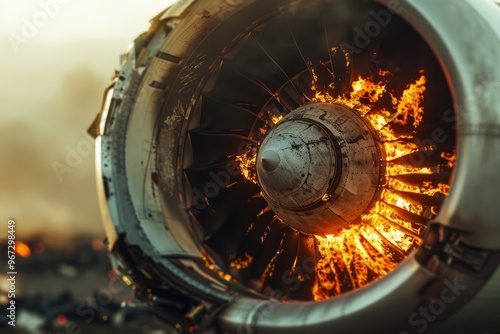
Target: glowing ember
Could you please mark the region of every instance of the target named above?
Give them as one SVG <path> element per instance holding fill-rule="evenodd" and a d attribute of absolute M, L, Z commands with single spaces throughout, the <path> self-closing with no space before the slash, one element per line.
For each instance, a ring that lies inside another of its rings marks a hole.
<path fill-rule="evenodd" d="M 227 281 L 234 281 L 233 277 L 230 275 L 226 273 L 216 266 L 213 264 L 215 263 L 214 259 L 213 259 L 209 257 L 204 257 L 203 259 L 207 268 L 219 275 L 220 278 Z"/>
<path fill-rule="evenodd" d="M 456 163 L 457 159 L 457 152 L 455 151 L 452 153 L 442 152 L 440 157 L 448 161 L 447 165 L 449 166 L 447 167 L 453 168 Z"/>
<path fill-rule="evenodd" d="M 242 270 L 248 268 L 253 261 L 253 257 L 252 257 L 247 253 L 245 253 L 245 259 L 239 258 L 238 258 L 230 263 L 230 268 L 233 268 L 238 270 Z"/>
<path fill-rule="evenodd" d="M 350 63 L 351 55 L 350 51 L 347 49 L 342 48 L 338 47 L 333 47 L 332 49 L 332 53 L 335 54 L 339 52 L 343 53 L 344 56 L 346 61 L 346 66 L 347 68 L 350 67 Z"/>

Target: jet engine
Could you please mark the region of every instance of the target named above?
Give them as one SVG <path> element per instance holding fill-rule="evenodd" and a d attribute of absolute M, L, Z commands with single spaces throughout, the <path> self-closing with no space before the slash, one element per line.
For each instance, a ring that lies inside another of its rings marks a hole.
<path fill-rule="evenodd" d="M 103 108 L 89 131 L 96 139 L 98 183 L 112 266 L 140 299 L 180 332 L 261 333 L 482 333 L 500 330 L 500 232 L 500 5 L 490 0 L 186 0 L 176 3 L 151 20 L 151 28 L 133 41 L 104 97 Z"/>

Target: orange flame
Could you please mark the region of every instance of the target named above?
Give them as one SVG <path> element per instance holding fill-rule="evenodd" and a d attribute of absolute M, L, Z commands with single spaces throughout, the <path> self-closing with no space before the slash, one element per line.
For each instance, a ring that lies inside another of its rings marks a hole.
<path fill-rule="evenodd" d="M 239 163 L 240 170 L 245 179 L 257 184 L 256 168 L 255 166 L 256 162 L 257 148 L 249 148 L 248 151 L 242 154 L 235 157 L 235 161 Z"/>
<path fill-rule="evenodd" d="M 371 123 L 380 140 L 385 158 L 385 181 L 381 189 L 379 198 L 368 212 L 360 217 L 360 221 L 336 235 L 316 235 L 320 257 L 316 265 L 316 278 L 312 293 L 316 301 L 324 300 L 348 290 L 362 287 L 375 279 L 382 277 L 395 268 L 400 260 L 411 250 L 422 242 L 421 235 L 425 227 L 413 223 L 400 216 L 402 211 L 421 216 L 426 212 L 435 214 L 437 208 L 428 208 L 412 203 L 398 195 L 396 191 L 434 196 L 446 196 L 449 192 L 449 185 L 441 183 L 435 185 L 431 182 L 424 182 L 420 185 L 410 184 L 393 177 L 408 174 L 432 174 L 434 169 L 427 167 L 415 167 L 398 164 L 396 159 L 423 149 L 411 140 L 412 136 L 401 136 L 391 127 L 391 123 L 406 125 L 411 121 L 414 128 L 418 128 L 423 122 L 424 109 L 422 105 L 426 88 L 427 79 L 422 70 L 419 79 L 408 85 L 399 98 L 392 92 L 387 92 L 387 81 L 393 75 L 390 71 L 380 69 L 378 74 L 383 81 L 375 82 L 372 77 L 359 77 L 352 85 L 352 91 L 347 95 L 335 97 L 331 95 L 332 84 L 325 91 L 316 86 L 317 74 L 312 70 L 312 90 L 316 93 L 311 102 L 337 103 L 345 105 L 356 110 Z M 255 170 L 256 148 L 235 158 L 240 164 L 243 176 L 247 179 L 255 182 Z M 229 265 L 239 270 L 247 268 L 253 260 L 248 254 L 246 259 L 237 259 Z M 375 104 L 386 95 L 391 100 L 393 111 L 374 108 Z M 453 167 L 456 162 L 456 151 L 452 154 L 444 153 L 440 156 L 446 160 L 449 167 Z M 271 127 L 277 124 L 284 116 L 270 116 Z M 272 260 L 265 272 L 271 272 L 274 264 Z M 268 128 L 263 128 L 260 133 L 265 134 Z"/>
<path fill-rule="evenodd" d="M 356 108 L 363 116 L 371 110 L 371 105 L 362 102 L 365 100 L 371 103 L 376 103 L 383 95 L 386 91 L 386 87 L 382 82 L 374 83 L 371 77 L 363 78 L 359 76 L 357 81 L 352 82 L 352 92 L 345 96 L 340 96 L 336 98 L 332 97 L 328 91 L 320 91 L 314 84 L 312 88 L 316 92 L 315 96 L 312 100 L 312 102 L 317 102 L 336 103 L 343 104 L 351 108 Z"/>
<path fill-rule="evenodd" d="M 271 123 L 272 121 L 273 125 L 276 125 L 283 119 L 284 115 L 281 115 L 277 116 L 273 114 L 271 116 Z"/>
<path fill-rule="evenodd" d="M 338 278 L 343 276 L 339 268 L 346 268 L 353 290 L 366 285 L 369 281 L 383 276 L 396 267 L 397 262 L 386 247 L 387 242 L 404 254 L 421 241 L 419 236 L 423 228 L 414 226 L 403 218 L 398 216 L 392 207 L 400 208 L 414 214 L 423 215 L 424 207 L 409 202 L 385 188 L 381 193 L 380 198 L 369 212 L 361 216 L 361 223 L 344 230 L 337 236 L 329 235 L 325 237 L 317 236 L 321 258 L 316 265 L 317 277 L 313 290 L 314 300 L 320 301 L 342 293 L 342 285 Z M 370 121 L 383 143 L 386 161 L 386 174 L 389 178 L 385 186 L 387 188 L 401 191 L 431 195 L 448 194 L 446 185 L 439 185 L 435 189 L 429 182 L 421 187 L 408 184 L 390 177 L 396 175 L 413 173 L 420 174 L 432 174 L 432 169 L 400 165 L 390 161 L 421 150 L 418 145 L 407 140 L 412 137 L 397 136 L 389 125 L 392 121 L 405 126 L 412 117 L 415 129 L 422 123 L 424 110 L 422 104 L 425 90 L 426 78 L 423 74 L 416 82 L 407 86 L 399 99 L 389 92 L 395 112 L 391 114 L 387 109 L 374 110 L 373 106 L 387 93 L 386 86 L 383 82 L 375 83 L 371 77 L 365 78 L 359 77 L 352 85 L 352 92 L 343 97 L 333 98 L 326 92 L 316 91 L 315 102 L 340 103 L 357 110 Z M 391 76 L 390 71 L 380 70 L 378 74 L 382 77 Z"/>
<path fill-rule="evenodd" d="M 397 105 L 397 113 L 393 115 L 394 119 L 394 122 L 402 125 L 406 125 L 408 123 L 409 117 L 413 117 L 413 126 L 416 128 L 422 123 L 423 119 L 424 108 L 421 105 L 424 99 L 424 95 L 423 95 L 426 90 L 426 78 L 423 74 L 414 84 L 410 84 L 404 92 L 399 101 Z"/>
<path fill-rule="evenodd" d="M 31 251 L 30 247 L 26 244 L 20 241 L 16 241 L 15 246 L 15 253 L 20 256 L 20 257 L 25 258 L 29 257 L 31 255 Z"/>
<path fill-rule="evenodd" d="M 252 257 L 247 253 L 245 253 L 245 259 L 241 258 L 238 258 L 231 262 L 230 264 L 230 268 L 233 268 L 238 270 L 242 270 L 248 268 L 253 261 L 253 257 Z"/>
<path fill-rule="evenodd" d="M 241 173 L 245 179 L 257 184 L 256 165 L 256 161 L 257 149 L 254 147 L 248 147 L 248 149 L 245 153 L 235 156 L 235 161 L 239 163 Z M 269 120 L 270 124 L 269 125 L 259 129 L 262 136 L 265 136 L 268 130 L 276 125 L 284 118 L 284 114 L 276 115 L 268 111 Z"/>
<path fill-rule="evenodd" d="M 442 158 L 448 161 L 448 164 L 447 162 L 448 167 L 452 168 L 455 166 L 457 159 L 457 152 L 455 151 L 452 153 L 441 152 L 441 158 Z"/>

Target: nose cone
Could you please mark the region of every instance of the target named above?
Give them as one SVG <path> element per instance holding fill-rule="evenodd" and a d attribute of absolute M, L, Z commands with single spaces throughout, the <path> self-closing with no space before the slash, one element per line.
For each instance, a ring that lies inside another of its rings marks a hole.
<path fill-rule="evenodd" d="M 368 124 L 356 113 L 344 106 L 334 104 L 314 103 L 299 107 L 283 118 L 281 122 L 268 132 L 260 146 L 256 161 L 256 171 L 262 194 L 275 214 L 285 223 L 297 230 L 307 233 L 336 234 L 356 221 L 368 209 L 379 187 L 380 177 L 380 155 L 379 148 Z"/>
<path fill-rule="evenodd" d="M 260 159 L 260 163 L 264 169 L 268 172 L 272 172 L 276 170 L 277 169 L 279 165 L 281 160 L 279 155 L 276 151 L 272 150 L 267 150 L 262 154 Z"/>

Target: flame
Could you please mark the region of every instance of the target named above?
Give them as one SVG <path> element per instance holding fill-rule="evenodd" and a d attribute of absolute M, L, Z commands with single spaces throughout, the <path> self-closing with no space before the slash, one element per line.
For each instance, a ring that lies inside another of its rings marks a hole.
<path fill-rule="evenodd" d="M 390 161 L 391 160 L 396 159 L 411 153 L 418 152 L 420 149 L 418 145 L 414 143 L 407 143 L 400 141 L 390 141 L 388 142 L 383 142 L 384 146 L 386 155 L 386 160 Z"/>
<path fill-rule="evenodd" d="M 317 264 L 317 277 L 313 291 L 314 300 L 320 301 L 342 293 L 342 285 L 337 278 L 343 275 L 337 272 L 343 263 L 345 267 L 350 268 L 349 278 L 354 289 L 364 286 L 370 281 L 383 276 L 396 267 L 397 262 L 387 247 L 387 242 L 404 254 L 420 243 L 423 227 L 415 226 L 410 222 L 399 216 L 392 207 L 396 207 L 421 216 L 426 208 L 411 203 L 390 191 L 394 190 L 435 196 L 448 194 L 450 186 L 440 183 L 435 187 L 431 182 L 425 182 L 421 185 L 412 185 L 390 177 L 405 174 L 432 174 L 432 169 L 425 167 L 421 168 L 397 164 L 392 160 L 423 150 L 417 144 L 408 140 L 411 136 L 397 136 L 390 122 L 406 126 L 411 119 L 414 128 L 418 128 L 423 121 L 424 109 L 422 105 L 426 88 L 426 77 L 421 70 L 422 76 L 413 83 L 407 86 L 400 98 L 396 98 L 393 93 L 389 93 L 395 112 L 391 112 L 385 109 L 376 110 L 373 106 L 387 92 L 385 83 L 374 83 L 371 77 L 364 79 L 360 77 L 352 86 L 352 91 L 349 95 L 335 99 L 320 92 L 316 92 L 315 99 L 322 102 L 341 103 L 357 110 L 370 121 L 382 141 L 386 159 L 386 171 L 387 181 L 378 200 L 368 213 L 361 216 L 362 223 L 343 230 L 339 236 L 328 235 L 325 237 L 315 236 L 319 243 L 318 249 L 322 258 Z M 454 155 L 443 154 L 442 157 L 447 160 L 450 167 L 455 165 Z M 382 77 L 391 76 L 390 71 L 380 70 L 378 74 Z"/>
<path fill-rule="evenodd" d="M 423 168 L 417 167 L 400 165 L 392 163 L 389 162 L 386 167 L 386 174 L 390 176 L 409 174 L 431 174 L 433 173 L 431 168 L 425 167 L 421 167 Z"/>
<path fill-rule="evenodd" d="M 239 164 L 240 170 L 245 179 L 257 184 L 256 165 L 257 148 L 248 147 L 246 152 L 242 154 L 235 157 L 235 161 Z"/>
<path fill-rule="evenodd" d="M 424 99 L 424 95 L 423 95 L 426 90 L 426 78 L 423 74 L 415 83 L 409 85 L 399 100 L 397 104 L 397 113 L 393 115 L 394 119 L 394 122 L 402 125 L 406 125 L 408 123 L 409 117 L 413 118 L 413 126 L 416 128 L 422 123 L 424 110 L 423 106 L 421 105 Z M 395 102 L 393 98 L 393 103 Z"/>
<path fill-rule="evenodd" d="M 422 69 L 419 78 L 407 86 L 399 97 L 387 91 L 387 83 L 393 75 L 390 71 L 380 69 L 378 73 L 379 80 L 375 80 L 371 77 L 360 77 L 352 83 L 352 92 L 342 96 L 331 96 L 333 83 L 324 91 L 317 86 L 318 76 L 313 70 L 311 87 L 315 95 L 310 102 L 339 103 L 356 110 L 371 123 L 380 140 L 385 160 L 385 172 L 379 198 L 368 212 L 360 217 L 359 223 L 355 224 L 336 235 L 315 235 L 320 256 L 316 266 L 316 276 L 312 292 L 315 301 L 321 301 L 350 290 L 359 288 L 378 278 L 382 277 L 394 269 L 403 258 L 415 247 L 421 244 L 424 227 L 406 220 L 400 212 L 408 211 L 407 217 L 412 214 L 423 216 L 425 212 L 435 214 L 438 208 L 429 208 L 411 203 L 397 194 L 398 191 L 433 196 L 446 196 L 449 192 L 449 185 L 442 183 L 423 182 L 422 184 L 411 184 L 394 177 L 401 175 L 414 174 L 428 175 L 436 172 L 432 168 L 408 166 L 399 163 L 397 159 L 428 148 L 419 147 L 411 135 L 399 135 L 392 125 L 411 126 L 416 129 L 421 125 L 424 119 L 424 109 L 423 105 L 427 79 Z M 237 157 L 244 177 L 255 182 L 255 168 L 256 148 Z M 246 259 L 237 259 L 231 263 L 231 268 L 246 269 L 254 259 L 247 255 Z M 453 168 L 456 162 L 456 152 L 440 154 L 448 167 Z M 385 97 L 392 103 L 392 110 L 377 107 L 376 103 Z M 284 116 L 270 116 L 271 126 L 276 125 Z M 272 274 L 273 260 L 266 270 L 266 274 Z M 268 128 L 260 129 L 261 134 L 265 134 Z"/>
<path fill-rule="evenodd" d="M 435 196 L 436 194 L 441 195 L 447 196 L 449 193 L 450 186 L 448 184 L 440 183 L 439 183 L 436 188 L 429 186 L 426 190 L 425 188 L 423 193 L 431 196 Z"/>
<path fill-rule="evenodd" d="M 31 251 L 30 247 L 26 244 L 20 241 L 16 241 L 15 246 L 15 253 L 18 255 L 23 258 L 27 258 L 31 255 Z"/>
<path fill-rule="evenodd" d="M 383 95 L 386 91 L 386 86 L 382 82 L 374 83 L 371 77 L 363 78 L 359 75 L 357 81 L 352 82 L 352 92 L 345 96 L 332 97 L 329 91 L 323 91 L 319 90 L 314 83 L 316 79 L 313 80 L 313 85 L 312 90 L 317 92 L 311 101 L 314 102 L 339 103 L 358 110 L 363 115 L 367 114 L 371 109 L 371 105 L 362 102 L 365 100 L 371 103 L 376 103 Z M 314 72 L 312 77 L 315 77 Z"/>
<path fill-rule="evenodd" d="M 393 74 L 388 70 L 379 69 L 378 75 L 382 77 L 388 76 Z"/>
<path fill-rule="evenodd" d="M 257 148 L 248 146 L 246 152 L 243 153 L 234 157 L 235 160 L 239 165 L 241 173 L 245 179 L 257 184 L 256 165 Z M 268 125 L 263 127 L 259 129 L 260 134 L 264 137 L 270 128 L 275 126 L 284 118 L 283 114 L 278 115 L 268 112 L 269 122 L 268 120 Z"/>
<path fill-rule="evenodd" d="M 413 204 L 395 194 L 390 192 L 388 189 L 384 189 L 381 195 L 381 201 L 388 204 L 405 210 L 418 215 L 422 214 L 424 210 L 424 206 Z M 377 204 L 381 202 L 377 202 L 375 206 L 375 213 L 377 213 Z"/>
<path fill-rule="evenodd" d="M 374 103 L 378 101 L 386 91 L 386 86 L 380 82 L 376 84 L 369 78 L 363 79 L 360 75 L 357 82 L 356 80 L 352 85 L 353 90 L 350 94 L 350 98 L 355 101 L 359 103 L 360 100 L 364 98 L 367 99 L 370 103 Z"/>
<path fill-rule="evenodd" d="M 370 280 L 369 275 L 378 278 L 382 277 L 395 268 L 397 264 L 389 255 L 388 257 L 389 252 L 380 235 L 372 226 L 366 225 L 359 225 L 343 231 L 337 236 L 329 235 L 323 236 L 316 236 L 318 243 L 318 250 L 322 256 L 318 261 L 316 265 L 316 280 L 312 290 L 315 301 L 321 301 L 340 294 L 346 290 L 359 288 L 367 284 Z"/>

